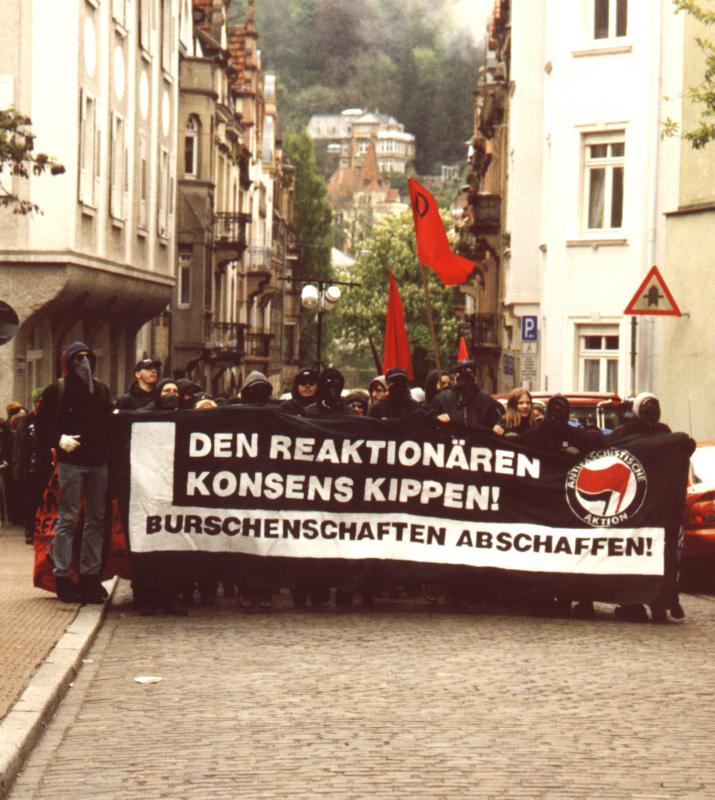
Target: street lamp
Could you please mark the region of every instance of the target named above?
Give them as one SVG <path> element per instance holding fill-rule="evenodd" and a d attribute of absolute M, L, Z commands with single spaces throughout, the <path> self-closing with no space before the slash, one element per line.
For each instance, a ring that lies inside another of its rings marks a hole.
<path fill-rule="evenodd" d="M 317 344 L 316 367 L 320 372 L 322 368 L 321 354 L 322 342 L 322 316 L 324 312 L 332 310 L 340 299 L 342 292 L 338 285 L 328 281 L 317 281 L 317 286 L 311 283 L 306 283 L 301 292 L 301 305 L 308 310 L 317 310 Z M 343 285 L 357 285 L 344 282 L 337 282 Z"/>

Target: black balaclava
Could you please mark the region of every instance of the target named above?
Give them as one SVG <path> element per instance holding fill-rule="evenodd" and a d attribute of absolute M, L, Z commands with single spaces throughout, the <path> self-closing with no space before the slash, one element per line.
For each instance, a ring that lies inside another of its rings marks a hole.
<path fill-rule="evenodd" d="M 317 396 L 323 404 L 333 409 L 340 408 L 342 404 L 341 395 L 344 384 L 344 379 L 341 373 L 337 370 L 333 368 L 328 368 L 322 372 L 319 379 Z"/>
<path fill-rule="evenodd" d="M 466 359 L 458 362 L 456 366 L 457 379 L 455 386 L 458 391 L 467 392 L 471 390 L 476 384 L 476 365 L 472 360 Z"/>
<path fill-rule="evenodd" d="M 567 398 L 562 395 L 558 394 L 551 397 L 547 403 L 545 415 L 543 423 L 556 431 L 565 431 L 568 425 L 570 411 L 570 407 Z"/>
<path fill-rule="evenodd" d="M 403 369 L 392 369 L 387 371 L 386 376 L 386 380 L 388 387 L 388 396 L 391 402 L 401 405 L 405 403 L 410 397 L 409 378 Z"/>
<path fill-rule="evenodd" d="M 179 388 L 176 380 L 169 378 L 165 378 L 158 382 L 152 394 L 152 399 L 154 407 L 158 410 L 175 410 L 179 407 L 180 401 L 178 390 Z M 161 397 L 161 391 L 167 384 L 171 384 L 177 387 L 177 393 Z"/>

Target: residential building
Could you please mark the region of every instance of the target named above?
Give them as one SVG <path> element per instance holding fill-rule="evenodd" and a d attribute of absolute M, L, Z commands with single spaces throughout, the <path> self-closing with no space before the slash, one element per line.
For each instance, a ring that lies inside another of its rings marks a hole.
<path fill-rule="evenodd" d="M 635 343 L 631 342 L 631 320 L 623 312 L 651 265 L 665 263 L 665 212 L 676 207 L 677 144 L 660 140 L 664 105 L 683 88 L 676 54 L 669 45 L 680 23 L 669 0 L 649 4 L 612 0 L 513 0 L 498 0 L 495 7 L 498 14 L 511 10 L 511 18 L 495 44 L 501 52 L 510 91 L 507 112 L 509 161 L 503 293 L 506 353 L 516 357 L 515 383 L 550 391 L 613 391 L 624 395 L 658 386 L 659 332 L 669 337 L 674 321 L 646 319 L 639 323 Z M 524 319 L 536 322 L 536 341 L 522 341 Z"/>
<path fill-rule="evenodd" d="M 381 174 L 377 163 L 376 140 L 372 139 L 364 158 L 359 166 L 338 169 L 331 177 L 328 186 L 327 194 L 333 212 L 334 224 L 340 249 L 354 255 L 356 251 L 369 236 L 373 226 L 383 218 L 401 213 L 409 207 L 401 201 L 399 194 Z"/>
<path fill-rule="evenodd" d="M 182 58 L 180 89 L 184 163 L 180 172 L 178 208 L 179 277 L 172 316 L 173 351 L 177 370 L 215 393 L 236 394 L 247 374 L 255 368 L 265 373 L 278 392 L 287 379 L 284 374 L 295 356 L 286 350 L 295 329 L 297 310 L 285 296 L 287 282 L 282 280 L 297 247 L 292 227 L 292 168 L 285 163 L 276 136 L 275 77 L 262 75 L 253 1 L 248 2 L 245 24 L 228 24 L 228 0 L 194 0 L 197 23 L 194 50 Z"/>
<path fill-rule="evenodd" d="M 509 29 L 508 2 L 496 4 L 489 32 L 490 53 L 486 65 L 482 67 L 474 94 L 473 111 L 473 133 L 469 148 L 469 172 L 467 184 L 460 193 L 458 203 L 462 206 L 459 227 L 459 253 L 474 261 L 477 267 L 468 282 L 459 287 L 463 301 L 458 309 L 468 350 L 477 363 L 479 384 L 491 393 L 505 387 L 504 381 L 499 381 L 500 369 L 506 373 L 506 385 L 509 389 L 509 377 L 513 370 L 504 369 L 501 361 L 503 332 L 501 299 L 503 259 L 507 241 L 503 212 L 507 188 L 508 142 L 506 120 L 508 105 L 508 33 Z"/>
<path fill-rule="evenodd" d="M 678 174 L 677 198 L 666 214 L 666 239 L 663 275 L 683 315 L 679 318 L 663 318 L 656 321 L 658 347 L 654 388 L 661 401 L 663 417 L 674 430 L 688 431 L 698 442 L 715 440 L 715 421 L 710 411 L 711 385 L 706 368 L 715 356 L 715 344 L 710 326 L 710 312 L 715 306 L 715 286 L 712 279 L 715 248 L 715 162 L 713 158 L 714 142 L 697 151 L 687 140 L 679 141 L 677 137 L 672 142 L 675 146 L 671 166 Z M 692 102 L 690 90 L 703 82 L 707 65 L 696 38 L 712 39 L 712 31 L 688 14 L 678 16 L 683 27 L 669 36 L 667 52 L 672 59 L 682 57 L 679 89 L 671 93 L 665 116 L 678 122 L 680 131 L 689 131 L 698 126 L 703 107 Z"/>
<path fill-rule="evenodd" d="M 312 116 L 308 124 L 307 131 L 315 146 L 318 168 L 327 176 L 333 173 L 335 169 L 351 169 L 359 166 L 365 158 L 371 141 L 375 139 L 378 168 L 381 174 L 393 173 L 404 174 L 413 171 L 415 152 L 415 136 L 404 131 L 404 126 L 391 115 L 374 112 L 366 112 L 361 109 L 347 109 L 339 114 L 317 114 Z"/>
<path fill-rule="evenodd" d="M 5 0 L 0 38 L 0 106 L 12 106 L 31 117 L 36 150 L 47 152 L 65 166 L 64 176 L 43 175 L 12 181 L 12 189 L 41 208 L 43 213 L 29 216 L 14 215 L 7 209 L 0 211 L 0 282 L 3 300 L 15 308 L 21 324 L 16 338 L 0 349 L 0 395 L 28 403 L 33 388 L 47 384 L 59 374 L 61 352 L 71 340 L 84 339 L 97 353 L 96 375 L 116 393 L 125 389 L 138 353 L 137 332 L 168 305 L 174 282 L 174 208 L 179 38 L 186 35 L 190 4 L 184 0 L 165 0 L 161 3 L 83 0 L 48 3 L 41 0 Z"/>

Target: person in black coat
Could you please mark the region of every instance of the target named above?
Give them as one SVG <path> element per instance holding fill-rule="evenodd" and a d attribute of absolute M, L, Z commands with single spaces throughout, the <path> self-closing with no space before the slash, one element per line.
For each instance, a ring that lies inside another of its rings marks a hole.
<path fill-rule="evenodd" d="M 620 426 L 614 429 L 607 437 L 607 443 L 611 445 L 629 437 L 637 437 L 648 436 L 659 433 L 671 433 L 671 428 L 660 421 L 661 413 L 659 401 L 654 394 L 647 392 L 642 392 L 633 399 L 633 414 Z"/>
<path fill-rule="evenodd" d="M 344 387 L 344 377 L 337 369 L 327 368 L 320 375 L 315 400 L 305 411 L 305 417 L 322 418 L 355 414 L 352 410 L 342 399 L 342 391 Z"/>
<path fill-rule="evenodd" d="M 457 380 L 453 386 L 438 393 L 433 400 L 430 412 L 441 422 L 459 423 L 468 427 L 479 428 L 493 431 L 501 421 L 502 413 L 499 403 L 480 388 L 476 382 L 476 365 L 472 359 L 465 359 L 458 362 L 455 369 Z"/>
<path fill-rule="evenodd" d="M 385 377 L 388 390 L 388 394 L 373 404 L 369 411 L 369 416 L 378 419 L 395 419 L 407 416 L 415 413 L 424 414 L 422 406 L 411 397 L 408 374 L 403 368 L 395 367 L 387 371 Z"/>
<path fill-rule="evenodd" d="M 613 430 L 606 440 L 609 446 L 625 444 L 630 440 L 665 433 L 671 433 L 670 427 L 660 421 L 661 413 L 659 401 L 653 393 L 643 392 L 634 397 L 632 415 L 622 425 Z M 652 621 L 661 622 L 667 619 L 667 608 L 674 619 L 682 619 L 685 615 L 679 600 L 677 586 L 677 578 L 673 577 L 669 585 L 670 599 L 666 601 L 659 599 L 650 606 Z M 617 606 L 615 610 L 616 616 L 627 621 L 644 622 L 649 619 L 644 604 L 627 604 Z M 678 557 L 667 554 L 668 564 Z M 668 573 L 674 575 L 678 570 L 674 567 Z"/>
<path fill-rule="evenodd" d="M 134 370 L 135 379 L 124 394 L 119 397 L 115 405 L 117 410 L 138 410 L 145 407 L 150 401 L 152 393 L 157 384 L 159 371 L 161 367 L 161 361 L 145 357 L 136 363 Z"/>
<path fill-rule="evenodd" d="M 552 453 L 562 452 L 574 455 L 585 455 L 604 446 L 605 442 L 602 434 L 598 429 L 588 430 L 579 426 L 569 425 L 570 406 L 566 397 L 557 393 L 548 400 L 544 421 L 512 439 L 521 445 Z"/>
<path fill-rule="evenodd" d="M 294 376 L 291 392 L 291 399 L 282 401 L 279 408 L 284 412 L 300 416 L 304 416 L 308 406 L 315 402 L 318 386 L 318 371 L 311 368 L 303 368 Z"/>
<path fill-rule="evenodd" d="M 109 389 L 92 375 L 96 361 L 94 353 L 85 343 L 77 341 L 68 346 L 63 357 L 65 373 L 62 379 L 48 386 L 41 397 L 38 415 L 41 433 L 50 446 L 57 448 L 59 491 L 58 512 L 53 555 L 58 598 L 65 602 L 102 603 L 107 595 L 100 582 L 108 475 L 107 465 L 112 405 Z M 80 499 L 85 499 L 85 516 L 81 539 L 79 589 L 71 582 L 69 570 L 76 524 L 80 514 Z"/>

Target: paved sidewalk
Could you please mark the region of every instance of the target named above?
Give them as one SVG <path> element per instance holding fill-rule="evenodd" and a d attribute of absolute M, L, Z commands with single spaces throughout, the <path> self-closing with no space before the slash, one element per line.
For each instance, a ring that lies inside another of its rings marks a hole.
<path fill-rule="evenodd" d="M 16 526 L 0 525 L 0 798 L 5 797 L 18 772 L 47 726 L 59 703 L 69 688 L 104 618 L 105 606 L 60 603 L 55 596 L 32 586 L 34 550 L 25 543 L 23 530 Z"/>
<path fill-rule="evenodd" d="M 6 524 L 0 526 L 0 720 L 4 717 L 13 703 L 19 696 L 38 667 L 77 615 L 79 604 L 60 604 L 54 595 L 33 587 L 32 576 L 34 549 L 26 544 L 22 528 Z"/>

